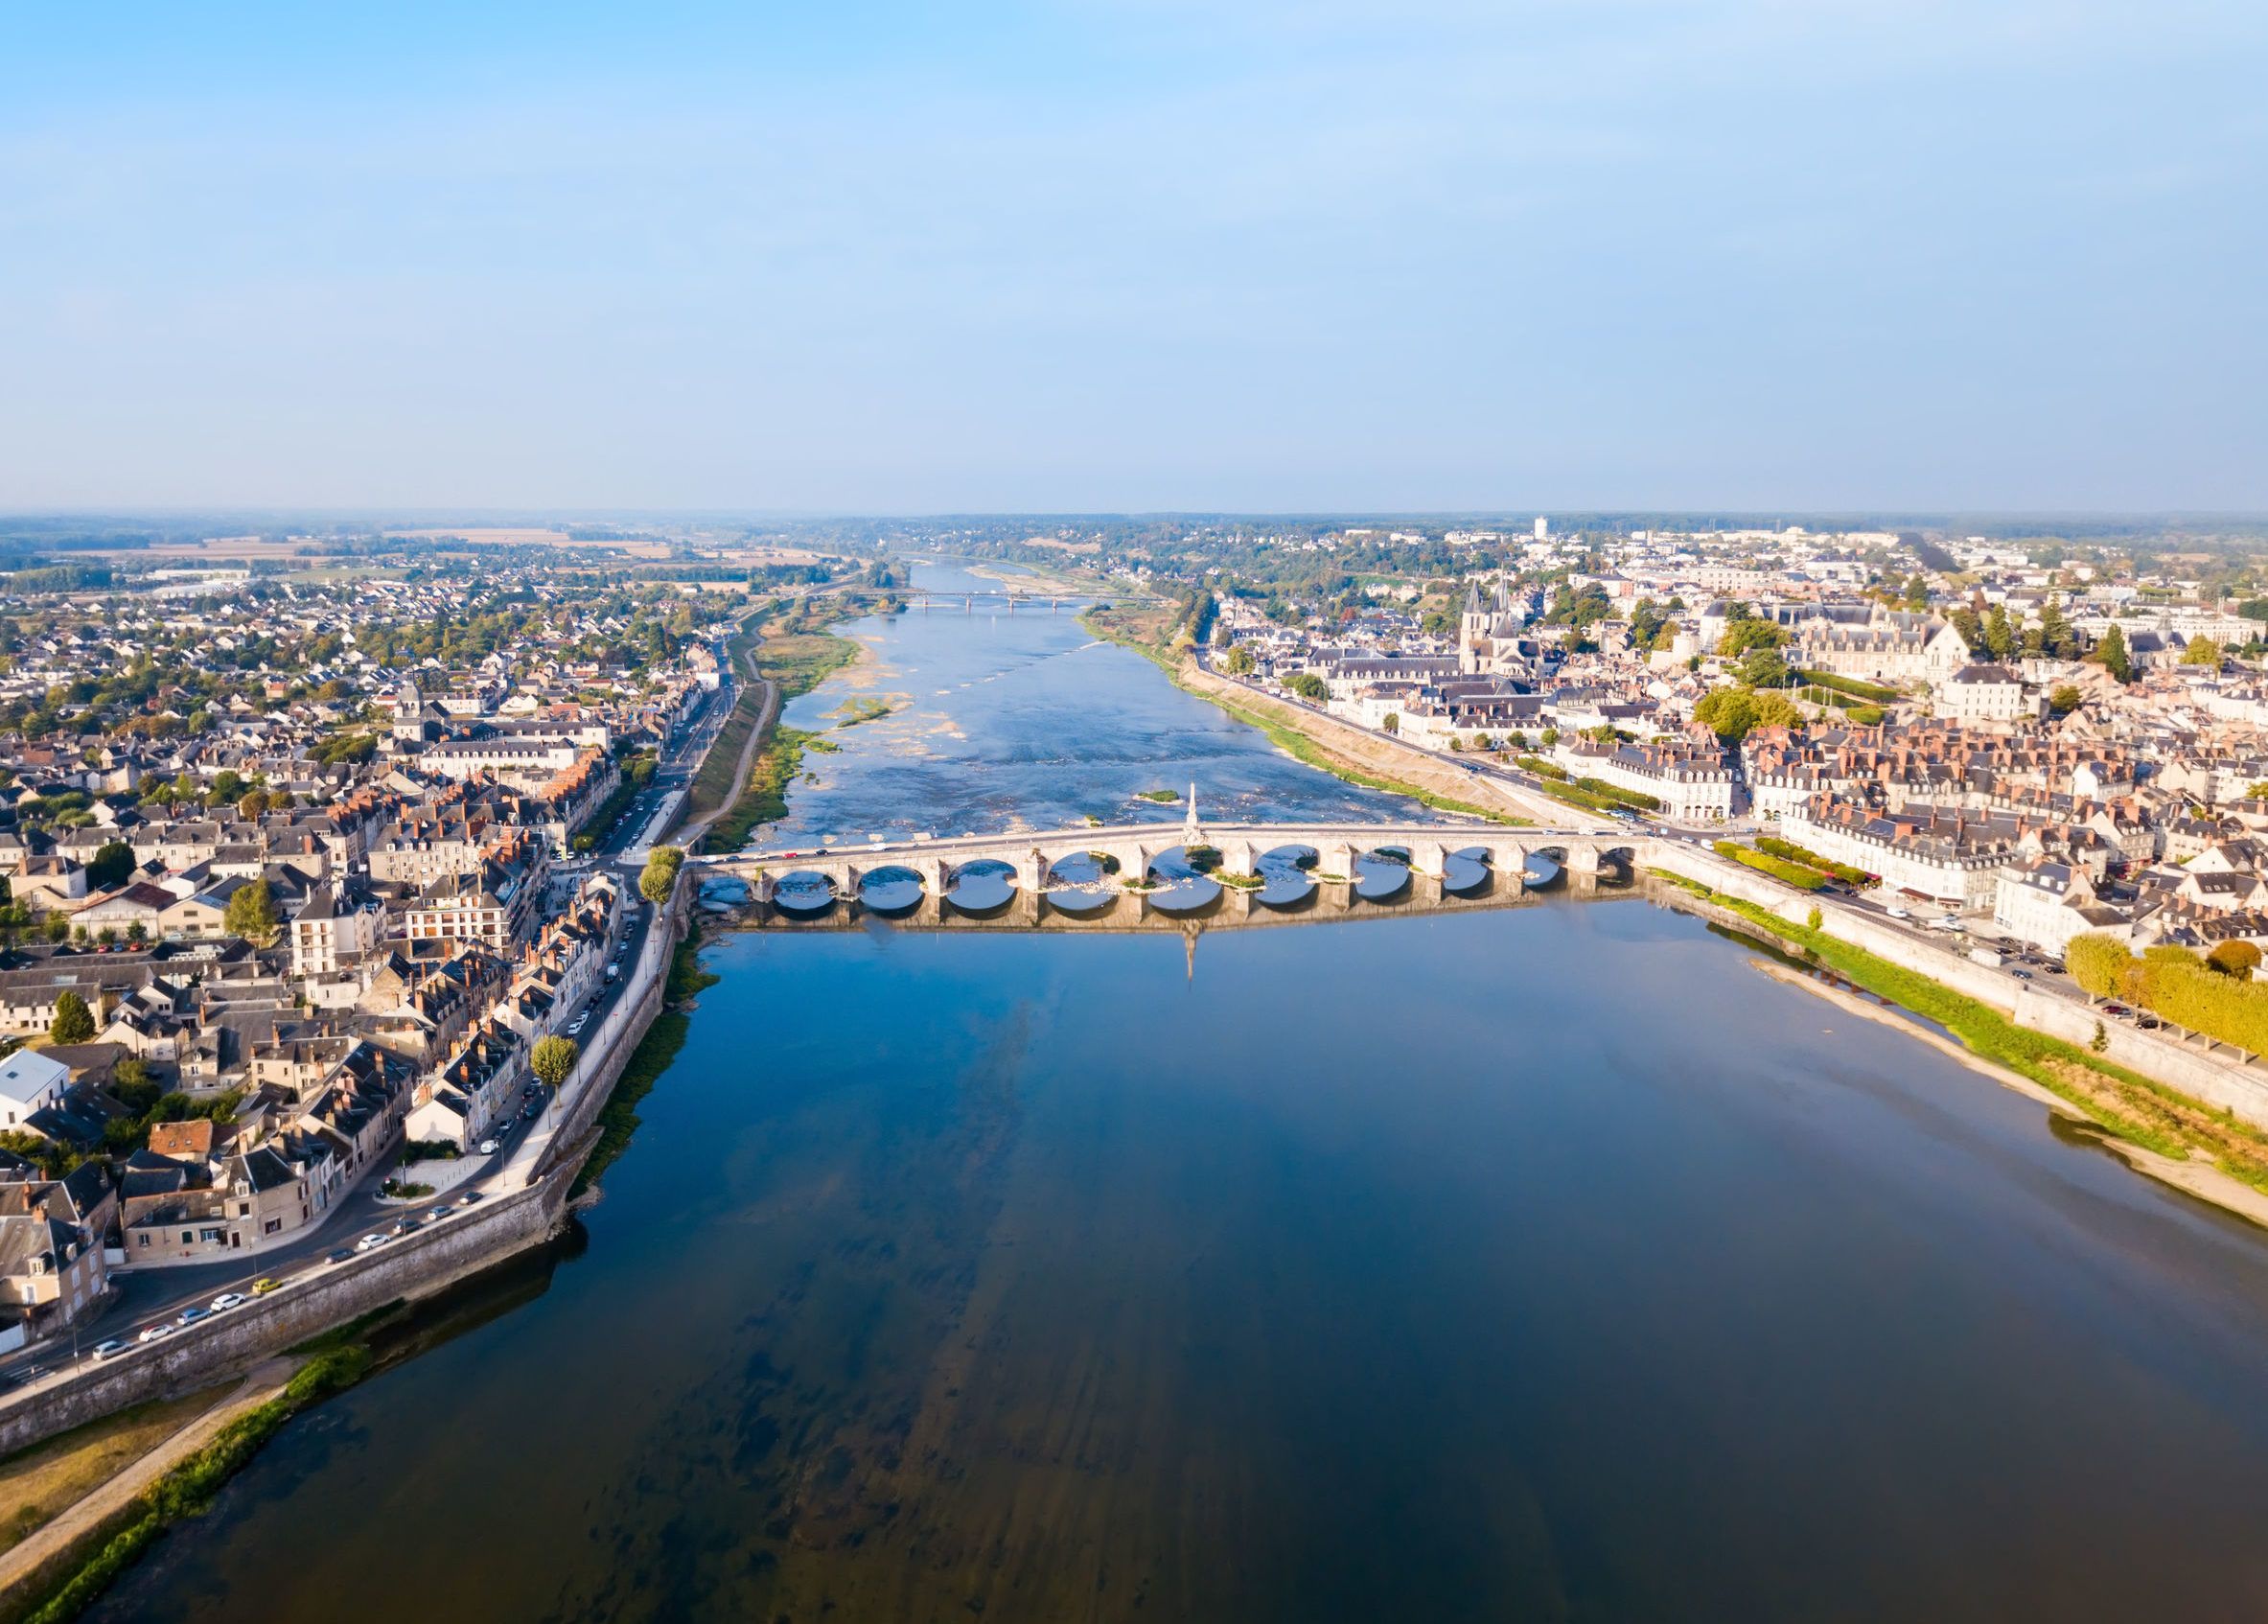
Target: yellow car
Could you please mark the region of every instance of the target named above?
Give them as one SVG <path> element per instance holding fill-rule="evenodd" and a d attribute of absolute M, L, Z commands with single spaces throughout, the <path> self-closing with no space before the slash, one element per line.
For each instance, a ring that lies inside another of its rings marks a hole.
<path fill-rule="evenodd" d="M 277 1288 L 279 1283 L 271 1277 L 257 1280 L 250 1288 L 251 1293 L 255 1295 L 266 1293 Z"/>

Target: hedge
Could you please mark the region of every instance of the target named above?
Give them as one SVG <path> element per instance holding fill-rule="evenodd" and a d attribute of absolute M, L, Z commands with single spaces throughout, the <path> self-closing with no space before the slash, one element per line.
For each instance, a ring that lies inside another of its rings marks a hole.
<path fill-rule="evenodd" d="M 1656 812 L 1662 804 L 1657 798 L 1619 787 L 1593 777 L 1574 777 L 1565 770 L 1551 762 L 1530 755 L 1516 757 L 1516 764 L 1529 772 L 1562 785 L 1586 799 L 1579 799 L 1574 795 L 1559 795 L 1560 799 L 1572 800 L 1598 810 L 1611 810 L 1612 806 L 1597 804 L 1602 801 Z"/>
<path fill-rule="evenodd" d="M 1768 874 L 1797 889 L 1809 892 L 1820 889 L 1826 882 L 1826 875 L 1726 841 L 1714 842 L 1714 848 L 1720 855 Z"/>
<path fill-rule="evenodd" d="M 1759 838 L 1755 843 L 1756 848 L 1790 861 L 1821 870 L 1847 884 L 1857 887 L 1872 886 L 1879 883 L 1876 877 L 1862 870 L 1831 860 L 1794 844 L 1774 838 Z"/>

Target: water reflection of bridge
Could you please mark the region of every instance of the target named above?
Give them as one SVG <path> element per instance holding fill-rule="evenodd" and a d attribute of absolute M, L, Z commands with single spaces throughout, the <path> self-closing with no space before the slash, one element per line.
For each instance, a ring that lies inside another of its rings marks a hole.
<path fill-rule="evenodd" d="M 1180 907 L 1140 892 L 1102 893 L 1072 888 L 1046 891 L 1013 890 L 1005 901 L 973 909 L 926 890 L 911 907 L 873 907 L 861 897 L 818 899 L 815 907 L 783 906 L 751 898 L 737 907 L 716 902 L 744 929 L 863 930 L 869 916 L 886 919 L 899 929 L 1104 934 L 1147 933 L 1193 935 L 1204 930 L 1252 928 L 1505 910 L 1542 904 L 1545 894 L 1522 877 L 1499 877 L 1491 870 L 1475 885 L 1455 889 L 1441 877 L 1411 871 L 1400 886 L 1379 893 L 1350 882 L 1318 881 L 1296 900 L 1267 900 L 1256 890 L 1222 885 L 1210 900 Z M 1563 882 L 1569 890 L 1587 893 L 1602 883 L 1599 874 L 1568 874 Z M 1620 876 L 1608 875 L 1606 883 L 1620 884 Z"/>
<path fill-rule="evenodd" d="M 759 916 L 805 916 L 832 904 L 936 925 L 1014 915 L 1018 928 L 1039 928 L 1052 918 L 1067 921 L 1057 928 L 1144 929 L 1150 916 L 1260 923 L 1308 913 L 1337 914 L 1376 907 L 1505 905 L 1531 884 L 1530 860 L 1540 857 L 1578 883 L 1633 869 L 1650 838 L 1621 829 L 1514 829 L 1480 824 L 1199 824 L 1192 812 L 1186 822 L 965 837 L 698 859 L 697 874 L 745 881 Z M 1012 893 L 992 883 L 963 894 L 959 882 L 977 873 L 1012 884 Z M 871 885 L 888 894 L 880 908 L 868 893 Z M 1163 894 L 1150 882 L 1162 871 L 1169 882 Z"/>

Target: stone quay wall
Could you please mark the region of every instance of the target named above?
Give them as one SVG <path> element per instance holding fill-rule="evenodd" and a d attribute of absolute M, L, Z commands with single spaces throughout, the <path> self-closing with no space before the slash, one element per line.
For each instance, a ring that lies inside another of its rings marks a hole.
<path fill-rule="evenodd" d="M 191 1392 L 395 1301 L 425 1297 L 497 1262 L 546 1240 L 561 1224 L 567 1177 L 558 1176 L 461 1211 L 460 1215 L 251 1298 L 242 1306 L 96 1364 L 0 1409 L 0 1456 L 133 1404 Z"/>

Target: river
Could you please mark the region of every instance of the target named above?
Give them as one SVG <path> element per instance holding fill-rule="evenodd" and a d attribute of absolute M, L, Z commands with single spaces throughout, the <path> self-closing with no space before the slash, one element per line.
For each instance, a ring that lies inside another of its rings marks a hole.
<path fill-rule="evenodd" d="M 1334 924 L 1166 937 L 770 931 L 720 940 L 686 1045 L 573 1245 L 453 1335 L 290 1425 L 200 1520 L 173 1533 L 91 1615 L 112 1621 L 284 1619 L 883 1621 L 1659 1619 L 2256 1619 L 2267 1612 L 2268 1241 L 2249 1225 L 2168 1191 L 1932 1048 L 1756 972 L 1747 950 L 1679 913 L 1628 896 Z M 1044 824 L 1194 776 L 1229 809 L 1396 817 L 1405 809 L 1292 764 L 1061 616 L 944 621 L 865 625 L 879 661 L 798 703 L 806 722 L 860 689 L 920 692 L 913 713 L 850 729 L 795 816 L 813 831 Z"/>

